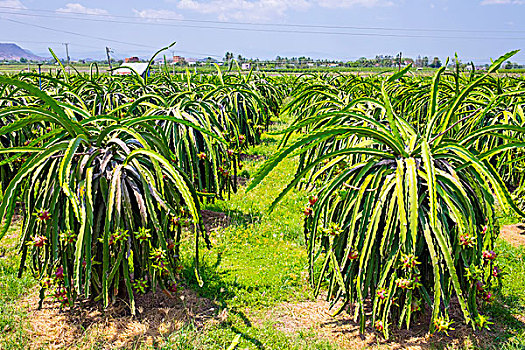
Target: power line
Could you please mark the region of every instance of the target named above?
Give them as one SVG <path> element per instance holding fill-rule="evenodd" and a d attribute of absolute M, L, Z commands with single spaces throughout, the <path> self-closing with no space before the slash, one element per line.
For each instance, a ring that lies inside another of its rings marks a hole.
<path fill-rule="evenodd" d="M 74 17 L 70 17 L 66 19 L 70 19 L 102 22 L 149 25 L 206 29 L 212 29 L 233 31 L 248 32 L 282 33 L 297 34 L 332 35 L 354 36 L 361 37 L 383 37 L 406 38 L 444 39 L 467 40 L 525 40 L 525 37 L 508 37 L 452 36 L 427 35 L 405 34 L 366 33 L 337 32 L 335 31 L 311 31 L 295 30 L 275 29 L 253 28 L 222 27 L 218 26 L 209 26 L 178 24 L 145 23 L 143 22 L 132 22 L 108 20 L 102 20 Z M 47 27 L 40 26 L 10 19 L 5 20 L 52 30 L 54 30 Z M 76 35 L 102 40 L 100 37 L 89 36 L 64 30 L 63 32 Z M 21 14 L 15 13 L 19 15 L 37 17 L 46 17 L 57 18 L 59 17 L 31 14 Z M 109 39 L 102 39 L 114 42 L 131 45 L 136 45 L 138 44 Z M 16 14 L 11 12 L 7 12 L 11 14 Z M 0 13 L 7 13 L 1 11 Z"/>
<path fill-rule="evenodd" d="M 78 36 L 93 39 L 99 40 L 107 42 L 112 42 L 131 46 L 135 47 L 139 46 L 140 47 L 144 47 L 152 49 L 158 49 L 158 47 L 151 46 L 146 44 L 130 42 L 123 41 L 106 38 L 79 33 L 66 30 L 62 30 L 40 25 L 29 23 L 11 19 L 4 18 L 0 18 L 1 19 L 12 22 L 20 24 L 39 28 L 61 33 L 64 33 Z M 195 55 L 200 55 L 214 57 L 223 57 L 220 55 L 205 53 L 201 53 L 185 51 L 181 50 L 177 50 L 178 52 L 190 54 Z"/>
<path fill-rule="evenodd" d="M 44 41 L 24 40 L 15 40 L 12 38 L 8 38 L 10 39 L 0 39 L 1 42 L 5 43 L 9 42 L 16 43 L 23 43 L 44 44 L 48 45 L 52 44 L 57 44 L 61 45 L 63 43 L 59 41 Z M 75 47 L 82 47 L 95 49 L 99 49 L 99 47 L 82 44 L 79 44 L 75 43 Z"/>
<path fill-rule="evenodd" d="M 326 25 L 321 25 L 298 23 L 293 24 L 273 23 L 238 22 L 189 19 L 166 18 L 158 17 L 150 19 L 165 21 L 185 22 L 194 23 L 208 23 L 224 25 L 238 25 L 261 26 L 287 27 L 310 28 L 335 29 L 373 30 L 384 31 L 436 32 L 478 33 L 525 33 L 525 30 L 502 30 L 456 29 L 403 28 L 387 27 L 346 26 Z M 0 9 L 8 9 L 20 11 L 40 12 L 64 15 L 74 14 L 79 15 L 93 17 L 113 18 L 134 19 L 142 19 L 133 16 L 85 13 L 72 11 L 57 11 L 41 9 L 22 9 L 14 7 L 4 6 L 0 6 Z M 157 25 L 163 25 L 165 24 L 155 23 L 133 22 L 138 24 Z M 9 14 L 22 14 L 17 12 L 9 12 Z"/>
<path fill-rule="evenodd" d="M 61 30 L 45 26 L 29 23 L 24 22 L 12 19 L 2 18 L 4 20 L 20 24 L 34 27 L 48 30 L 63 33 L 74 35 L 87 38 L 106 41 L 128 45 L 137 46 L 141 46 L 150 48 L 154 49 L 157 47 L 150 46 L 148 45 L 129 42 L 124 41 L 105 38 L 91 35 L 83 34 L 66 30 Z"/>

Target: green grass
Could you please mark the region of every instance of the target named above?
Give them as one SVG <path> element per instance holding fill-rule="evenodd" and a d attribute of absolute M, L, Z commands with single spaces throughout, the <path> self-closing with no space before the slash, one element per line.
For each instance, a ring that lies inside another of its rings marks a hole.
<path fill-rule="evenodd" d="M 228 316 L 225 322 L 206 329 L 204 333 L 195 331 L 191 327 L 180 330 L 166 339 L 166 347 L 177 349 L 195 348 L 223 349 L 228 347 L 237 334 L 241 335 L 238 348 L 243 349 L 329 349 L 333 347 L 326 341 L 319 340 L 316 334 L 305 332 L 290 336 L 276 330 L 271 321 L 255 326 L 250 319 L 250 315 L 263 315 L 264 311 L 282 302 L 312 299 L 312 292 L 308 284 L 306 275 L 307 257 L 302 244 L 302 210 L 307 200 L 307 194 L 294 190 L 272 213 L 268 213 L 267 209 L 275 197 L 276 193 L 290 181 L 295 170 L 293 160 L 288 160 L 256 189 L 247 193 L 243 187 L 227 201 L 220 201 L 214 204 L 207 205 L 206 209 L 223 212 L 232 218 L 232 226 L 211 234 L 211 238 L 214 243 L 211 250 L 203 251 L 202 276 L 205 282 L 204 287 L 199 288 L 193 275 L 193 266 L 188 256 L 185 274 L 190 287 L 198 291 L 201 296 L 212 299 L 218 303 L 222 309 L 228 309 Z M 274 151 L 277 137 L 267 135 L 262 144 L 250 150 L 250 154 L 269 155 Z M 248 161 L 243 164 L 250 175 L 254 172 L 260 161 Z M 176 344 L 185 343 L 182 339 L 193 339 L 188 348 Z"/>
<path fill-rule="evenodd" d="M 319 340 L 317 335 L 311 332 L 303 331 L 292 336 L 288 336 L 275 330 L 274 325 L 270 322 L 266 322 L 262 326 L 256 327 L 248 323 L 241 315 L 230 316 L 227 321 L 221 324 L 206 328 L 204 332 L 195 330 L 193 327 L 185 327 L 171 334 L 163 340 L 164 344 L 158 347 L 162 349 L 228 349 L 234 342 L 238 344 L 236 349 L 292 349 L 296 350 L 325 349 L 335 349 L 327 341 Z M 238 336 L 238 342 L 235 341 Z"/>
<path fill-rule="evenodd" d="M 498 222 L 501 226 L 514 224 L 521 223 L 523 219 L 516 213 L 512 212 L 508 213 L 506 213 L 498 209 L 497 214 Z"/>
<path fill-rule="evenodd" d="M 295 169 L 293 160 L 287 160 L 260 185 L 248 193 L 242 188 L 228 201 L 221 201 L 208 207 L 208 209 L 224 212 L 233 219 L 233 225 L 213 236 L 217 245 L 208 257 L 219 268 L 214 271 L 221 272 L 222 267 L 229 270 L 229 279 L 239 286 L 245 286 L 250 292 L 246 294 L 239 290 L 233 302 L 237 304 L 244 302 L 249 306 L 253 305 L 270 306 L 278 302 L 287 301 L 291 298 L 302 299 L 311 296 L 309 289 L 305 288 L 306 278 L 304 274 L 307 266 L 307 256 L 303 248 L 302 223 L 303 217 L 302 211 L 307 199 L 307 193 L 294 191 L 270 214 L 268 208 L 279 190 L 285 187 L 292 178 Z M 267 156 L 275 150 L 273 142 L 265 142 L 254 149 L 250 153 Z M 246 168 L 251 174 L 261 162 L 245 162 Z M 274 136 L 267 136 L 266 141 L 276 140 Z M 218 255 L 222 260 L 222 264 L 216 264 Z"/>
<path fill-rule="evenodd" d="M 27 343 L 27 336 L 20 325 L 25 322 L 28 316 L 26 311 L 20 306 L 19 301 L 25 296 L 32 291 L 32 287 L 35 283 L 31 276 L 25 274 L 21 279 L 17 278 L 19 260 L 19 256 L 14 248 L 16 241 L 16 233 L 18 226 L 14 224 L 9 230 L 0 245 L 0 349 L 17 349 L 24 348 Z"/>
<path fill-rule="evenodd" d="M 525 247 L 516 248 L 501 239 L 497 243 L 498 260 L 503 267 L 505 276 L 500 296 L 496 302 L 487 309 L 488 313 L 494 321 L 505 328 L 504 334 L 498 339 L 500 344 L 500 349 L 525 349 Z"/>

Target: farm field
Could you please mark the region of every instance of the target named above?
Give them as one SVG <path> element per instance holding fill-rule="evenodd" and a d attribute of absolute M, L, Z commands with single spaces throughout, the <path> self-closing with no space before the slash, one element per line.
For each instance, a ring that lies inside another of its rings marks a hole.
<path fill-rule="evenodd" d="M 397 70 L 397 68 L 371 67 L 369 68 L 351 68 L 343 67 L 339 68 L 317 67 L 299 69 L 287 68 L 271 68 L 262 66 L 254 70 L 277 74 L 285 73 L 290 74 L 317 73 L 321 72 L 325 73 L 342 74 L 375 74 L 385 72 L 392 72 Z M 17 74 L 23 72 L 38 72 L 38 65 L 34 63 L 24 64 L 13 63 L 9 64 L 0 65 L 0 72 L 6 74 Z M 169 70 L 173 73 L 184 73 L 188 70 L 195 72 L 206 74 L 213 74 L 217 71 L 217 67 L 213 64 L 207 64 L 202 66 L 175 66 L 169 65 Z M 110 69 L 107 63 L 101 64 L 75 63 L 71 65 L 69 70 L 71 74 L 81 73 L 88 73 L 93 69 L 99 68 L 100 73 L 109 71 Z M 41 71 L 47 73 L 55 74 L 61 69 L 60 66 L 51 64 L 42 64 Z M 413 74 L 422 75 L 432 74 L 435 70 L 427 67 L 425 70 L 419 71 L 413 68 Z M 231 66 L 226 64 L 219 67 L 224 72 L 236 70 L 237 66 L 233 61 Z M 159 67 L 158 62 L 152 66 L 152 71 L 156 71 Z M 242 70 L 241 73 L 245 74 L 249 74 L 249 70 Z M 113 63 L 113 67 L 118 67 L 120 63 Z M 502 73 L 506 72 L 503 69 Z"/>
<path fill-rule="evenodd" d="M 268 67 L 254 64 L 254 71 L 260 73 L 264 73 L 270 76 L 311 74 L 351 75 L 368 76 L 382 74 L 391 74 L 397 71 L 399 68 L 379 67 L 321 67 L 299 68 Z M 189 69 L 192 73 L 209 74 L 215 74 L 218 68 L 213 64 L 208 64 L 200 66 L 170 66 L 164 69 L 174 74 L 185 74 Z M 107 63 L 94 64 L 84 63 L 72 63 L 68 71 L 71 75 L 80 74 L 88 74 L 93 70 L 97 70 L 101 73 L 107 73 L 110 69 Z M 38 64 L 33 63 L 25 64 L 12 63 L 0 65 L 0 73 L 5 74 L 34 73 L 38 73 Z M 498 69 L 497 75 L 504 77 L 521 77 L 525 73 L 525 69 Z M 438 70 L 433 68 L 426 68 L 419 70 L 412 67 L 410 74 L 416 76 L 431 76 Z M 43 64 L 40 68 L 43 73 L 55 75 L 62 69 L 59 65 L 47 64 Z M 224 64 L 219 67 L 224 75 L 233 70 L 239 73 L 236 63 L 232 61 L 232 65 Z M 152 66 L 151 71 L 155 74 L 163 65 L 158 62 Z M 241 70 L 240 73 L 246 75 L 250 74 L 250 70 Z M 113 68 L 118 67 L 119 63 L 113 63 Z"/>
<path fill-rule="evenodd" d="M 297 349 L 427 348 L 434 349 L 518 349 L 525 348 L 525 241 L 522 228 L 524 179 L 525 80 L 518 76 L 505 77 L 495 74 L 512 52 L 495 61 L 487 72 L 437 71 L 431 75 L 411 75 L 409 67 L 393 74 L 364 76 L 336 74 L 273 75 L 231 72 L 170 74 L 169 66 L 146 78 L 137 75 L 118 77 L 93 72 L 78 75 L 30 73 L 0 76 L 0 219 L 0 349 L 34 348 Z"/>

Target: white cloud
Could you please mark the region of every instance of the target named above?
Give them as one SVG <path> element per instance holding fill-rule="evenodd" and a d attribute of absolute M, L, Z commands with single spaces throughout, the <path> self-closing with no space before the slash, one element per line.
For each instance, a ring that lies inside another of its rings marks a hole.
<path fill-rule="evenodd" d="M 0 11 L 4 11 L 7 13 L 1 14 L 0 13 L 0 18 L 14 19 L 14 18 L 27 20 L 27 17 L 18 15 L 16 14 L 23 13 L 22 9 L 23 10 L 27 9 L 27 7 L 23 5 L 21 1 L 17 0 L 0 0 Z"/>
<path fill-rule="evenodd" d="M 20 9 L 26 9 L 27 7 L 23 5 L 21 1 L 17 0 L 0 0 L 0 7 L 11 10 Z"/>
<path fill-rule="evenodd" d="M 521 5 L 525 4 L 525 0 L 483 0 L 481 3 L 481 5 L 504 5 L 508 4 L 517 5 Z"/>
<path fill-rule="evenodd" d="M 147 19 L 181 19 L 184 17 L 183 16 L 174 11 L 168 10 L 159 10 L 149 9 L 139 10 L 133 9 L 133 11 L 137 17 Z"/>
<path fill-rule="evenodd" d="M 178 9 L 194 11 L 205 14 L 211 14 L 215 15 L 221 20 L 225 21 L 229 20 L 246 21 L 265 21 L 277 18 L 282 17 L 290 10 L 302 10 L 311 7 L 311 1 L 307 0 L 256 0 L 252 1 L 246 0 L 213 0 L 209 1 L 187 0 L 181 0 L 177 2 Z"/>
<path fill-rule="evenodd" d="M 393 0 L 170 0 L 176 4 L 177 8 L 181 10 L 194 11 L 203 14 L 215 15 L 219 19 L 225 21 L 233 20 L 238 21 L 250 21 L 261 22 L 274 20 L 283 17 L 290 11 L 304 10 L 316 6 L 327 8 L 346 8 L 354 6 L 368 7 L 385 6 L 390 6 L 394 4 Z"/>
<path fill-rule="evenodd" d="M 64 8 L 60 8 L 56 10 L 56 12 L 65 13 L 76 13 L 92 15 L 105 15 L 109 14 L 107 10 L 95 8 L 88 8 L 78 3 L 67 3 Z"/>
<path fill-rule="evenodd" d="M 317 0 L 318 6 L 329 8 L 347 8 L 355 6 L 367 7 L 388 6 L 394 5 L 392 1 L 376 0 Z"/>

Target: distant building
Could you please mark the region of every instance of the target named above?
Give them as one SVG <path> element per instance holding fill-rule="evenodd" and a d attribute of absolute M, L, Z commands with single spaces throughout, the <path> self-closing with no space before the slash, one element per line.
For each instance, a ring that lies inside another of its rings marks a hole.
<path fill-rule="evenodd" d="M 181 63 L 185 61 L 184 57 L 180 56 L 173 56 L 173 62 L 174 64 L 179 63 Z"/>
<path fill-rule="evenodd" d="M 118 67 L 115 71 L 117 75 L 127 75 L 132 74 L 132 71 L 136 72 L 139 76 L 140 75 L 144 77 L 146 73 L 147 74 L 146 70 L 148 67 L 148 63 L 137 63 L 134 62 L 130 63 L 125 63 Z"/>
<path fill-rule="evenodd" d="M 249 63 L 242 63 L 241 65 L 241 69 L 243 70 L 247 70 L 251 69 L 251 64 Z"/>
<path fill-rule="evenodd" d="M 125 58 L 125 63 L 135 63 L 140 62 L 140 59 L 138 57 L 132 56 L 134 57 Z"/>

